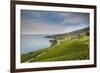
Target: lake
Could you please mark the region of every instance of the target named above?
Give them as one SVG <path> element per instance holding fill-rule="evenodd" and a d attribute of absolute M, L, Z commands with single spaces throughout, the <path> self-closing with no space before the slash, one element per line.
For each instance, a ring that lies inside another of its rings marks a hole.
<path fill-rule="evenodd" d="M 21 35 L 21 54 L 27 53 L 32 51 L 35 50 L 41 49 L 44 48 L 50 47 L 51 44 L 49 40 L 50 40 L 50 38 L 46 38 L 44 37 L 49 35 Z"/>

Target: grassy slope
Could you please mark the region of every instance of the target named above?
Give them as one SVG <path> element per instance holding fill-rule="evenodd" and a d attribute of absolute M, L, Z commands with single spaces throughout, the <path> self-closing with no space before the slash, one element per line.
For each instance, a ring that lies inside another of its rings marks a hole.
<path fill-rule="evenodd" d="M 34 51 L 29 54 L 27 54 L 23 55 L 21 59 L 22 59 L 22 62 L 28 61 L 29 59 L 34 58 L 34 59 L 30 61 L 32 62 L 38 62 L 53 61 L 59 61 L 74 60 L 84 60 L 82 59 L 86 60 L 84 59 L 89 59 L 89 37 L 86 37 L 82 38 L 74 40 L 72 39 L 73 40 L 68 40 L 64 41 L 59 45 L 55 45 L 51 47 L 35 51 Z"/>

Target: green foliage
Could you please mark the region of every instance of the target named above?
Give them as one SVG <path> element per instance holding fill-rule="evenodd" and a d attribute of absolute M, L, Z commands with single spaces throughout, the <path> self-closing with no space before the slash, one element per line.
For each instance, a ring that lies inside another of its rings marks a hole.
<path fill-rule="evenodd" d="M 65 40 L 60 44 L 58 46 L 57 44 L 52 46 L 48 48 L 38 50 L 31 52 L 33 53 L 22 55 L 21 60 L 23 62 L 30 60 L 31 58 L 35 58 L 29 62 L 40 62 L 55 61 L 65 61 L 69 60 L 67 61 L 72 60 L 85 60 L 89 59 L 89 37 L 87 36 L 77 39 Z"/>
<path fill-rule="evenodd" d="M 89 36 L 89 32 L 86 32 L 86 36 Z"/>
<path fill-rule="evenodd" d="M 41 53 L 40 51 L 35 51 L 37 52 L 31 52 L 27 54 L 23 54 L 21 57 L 21 62 L 25 62 L 34 57 Z"/>
<path fill-rule="evenodd" d="M 57 41 L 58 40 L 50 40 L 51 44 L 52 42 L 51 46 L 56 45 Z"/>

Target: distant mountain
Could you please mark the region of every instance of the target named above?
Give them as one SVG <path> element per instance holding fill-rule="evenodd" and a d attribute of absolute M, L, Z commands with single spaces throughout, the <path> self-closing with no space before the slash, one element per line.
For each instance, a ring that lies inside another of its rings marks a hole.
<path fill-rule="evenodd" d="M 75 36 L 84 35 L 88 32 L 89 34 L 89 27 L 85 28 L 79 30 L 76 30 L 71 32 L 59 34 L 54 35 L 46 36 L 46 38 L 54 38 L 59 39 L 65 37 Z"/>

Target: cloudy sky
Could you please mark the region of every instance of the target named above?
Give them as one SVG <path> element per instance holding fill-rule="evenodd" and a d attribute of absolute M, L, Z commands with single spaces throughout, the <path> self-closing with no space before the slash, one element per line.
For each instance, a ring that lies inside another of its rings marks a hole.
<path fill-rule="evenodd" d="M 67 12 L 62 12 L 48 11 L 44 11 L 28 10 L 21 10 L 21 34 L 59 34 L 72 31 L 84 28 L 89 26 L 89 13 L 83 13 Z"/>

